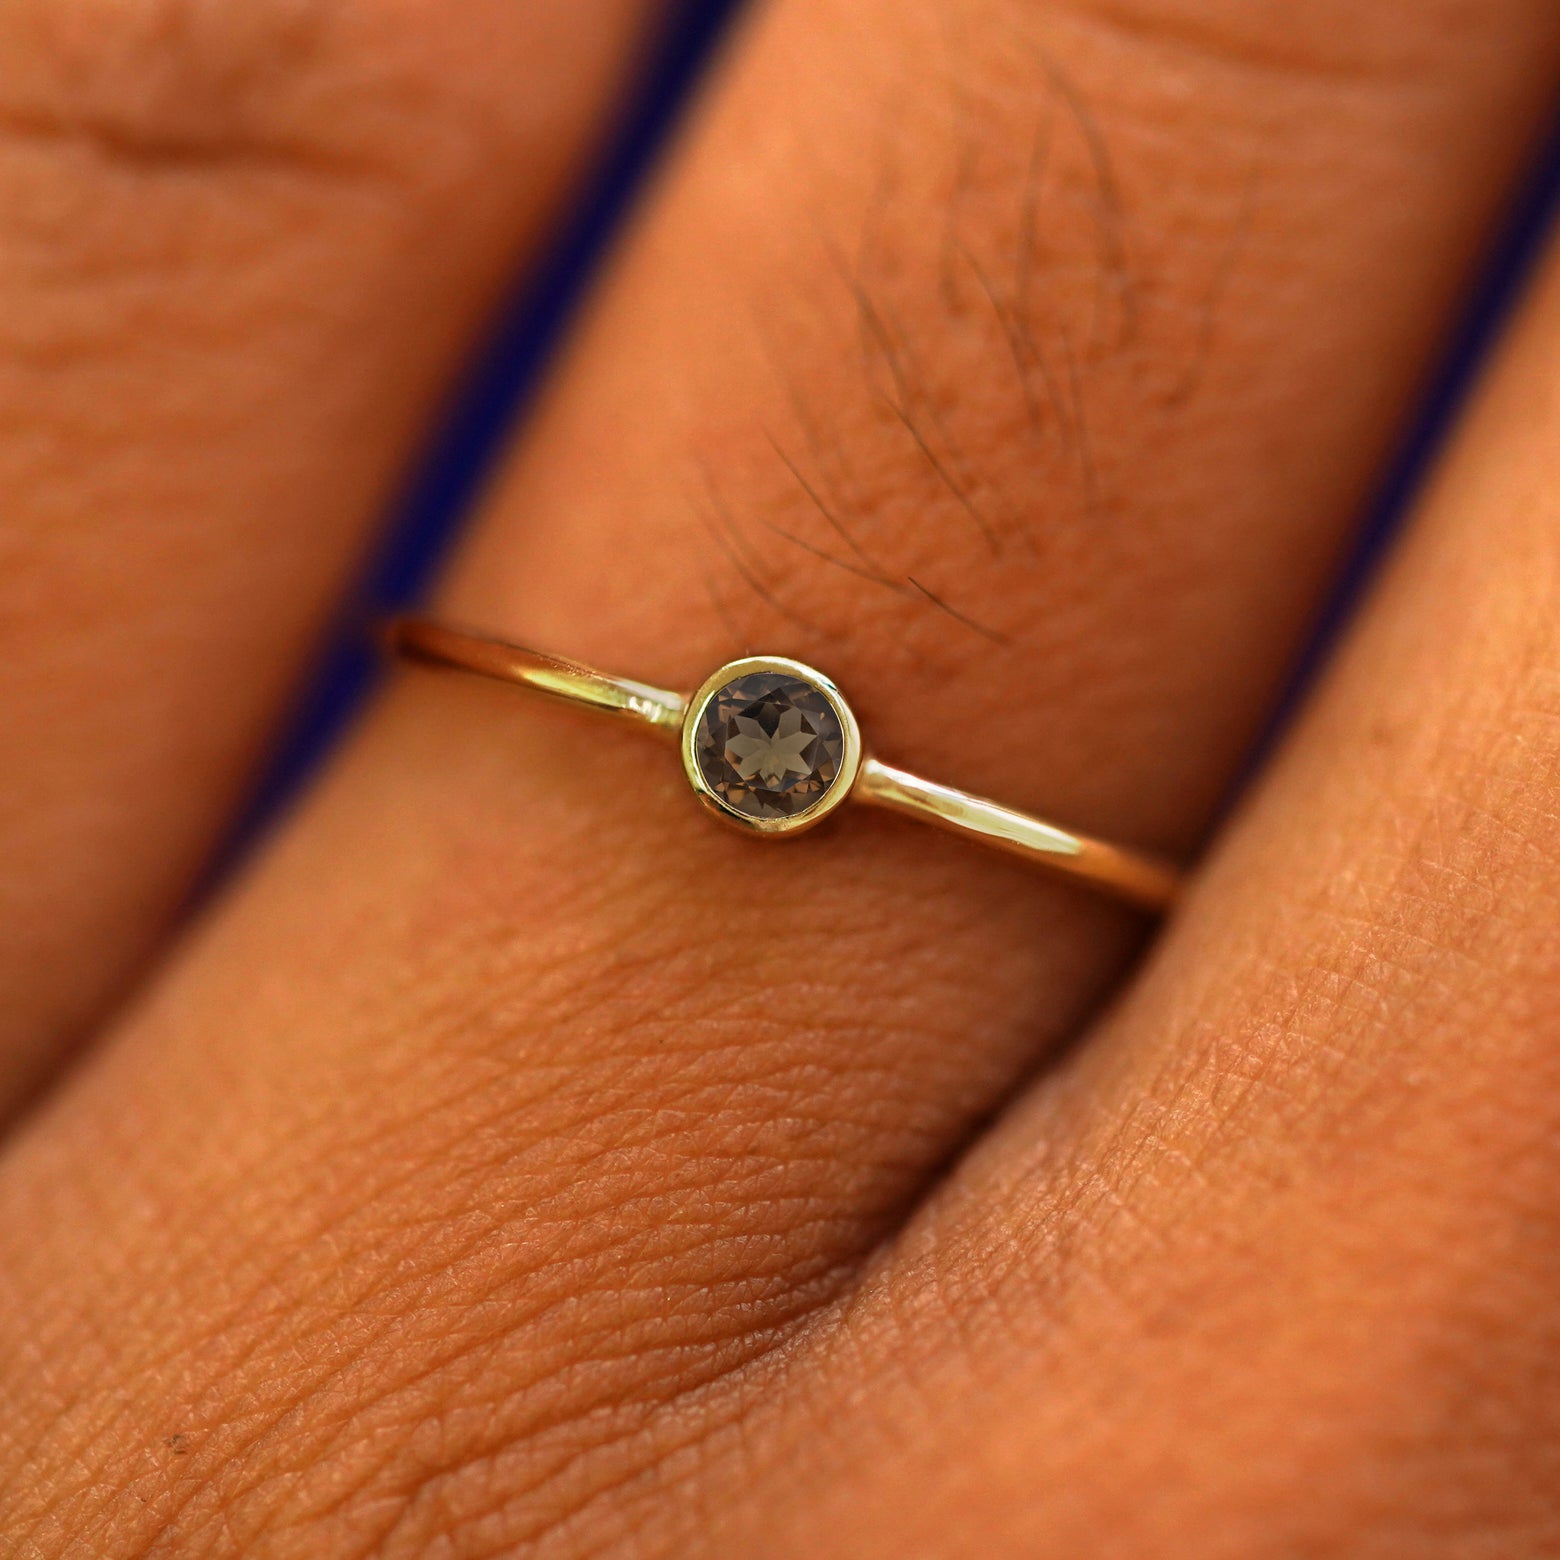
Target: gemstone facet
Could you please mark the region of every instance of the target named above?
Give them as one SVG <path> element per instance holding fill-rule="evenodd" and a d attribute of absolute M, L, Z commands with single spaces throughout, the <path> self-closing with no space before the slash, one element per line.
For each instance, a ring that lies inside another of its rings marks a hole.
<path fill-rule="evenodd" d="M 707 788 L 729 811 L 754 820 L 792 819 L 813 809 L 839 780 L 846 743 L 841 718 L 833 703 L 821 690 L 797 676 L 778 671 L 758 671 L 737 677 L 710 695 L 698 715 L 693 737 L 693 759 Z"/>

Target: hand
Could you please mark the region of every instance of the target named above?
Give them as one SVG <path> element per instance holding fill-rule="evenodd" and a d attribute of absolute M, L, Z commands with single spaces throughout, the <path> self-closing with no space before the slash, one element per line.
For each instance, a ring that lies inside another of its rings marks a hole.
<path fill-rule="evenodd" d="M 1074 826 L 1205 863 L 1145 968 L 1133 915 L 929 830 L 865 814 L 772 850 L 721 833 L 692 806 L 674 763 L 635 737 L 468 680 L 399 676 L 276 837 L 194 926 L 163 936 L 235 805 L 316 632 L 465 346 L 560 199 L 653 8 L 630 0 L 342 0 L 334 5 L 15 0 L 0 11 L 0 721 L 6 753 L 0 828 L 0 1075 L 15 1123 L 0 1163 L 0 1551 L 26 1557 L 497 1557 L 1525 1557 L 1560 1554 L 1560 472 L 1560 273 L 1547 266 L 1381 586 L 1287 741 L 1204 852 L 1547 114 L 1560 72 L 1560 15 L 1547 0 L 1036 0 L 770 0 L 740 28 L 440 592 L 440 613 L 674 688 L 748 648 L 802 656 L 840 681 L 890 758 Z"/>

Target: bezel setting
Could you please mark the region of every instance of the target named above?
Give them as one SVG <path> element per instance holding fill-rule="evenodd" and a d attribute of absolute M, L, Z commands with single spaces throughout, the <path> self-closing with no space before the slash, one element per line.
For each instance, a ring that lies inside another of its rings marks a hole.
<path fill-rule="evenodd" d="M 817 826 L 849 798 L 860 773 L 863 755 L 860 731 L 854 713 L 833 681 L 807 664 L 785 657 L 754 656 L 727 663 L 707 678 L 689 702 L 683 722 L 680 745 L 684 770 L 699 801 L 718 818 L 741 831 L 767 838 L 778 838 L 802 833 Z M 703 772 L 699 752 L 699 729 L 710 703 L 730 685 L 745 677 L 765 674 L 783 676 L 805 684 L 826 702 L 840 725 L 842 749 L 835 779 L 810 805 L 789 816 L 758 817 L 738 810 L 710 786 Z"/>
<path fill-rule="evenodd" d="M 492 678 L 634 726 L 658 740 L 679 743 L 687 778 L 708 812 L 752 837 L 782 837 L 814 827 L 849 799 L 975 840 L 1077 883 L 1105 891 L 1147 912 L 1161 914 L 1175 907 L 1184 875 L 1174 860 L 1067 829 L 1032 814 L 901 769 L 864 753 L 855 717 L 834 682 L 808 665 L 783 657 L 749 657 L 723 665 L 693 695 L 614 675 L 497 638 L 420 618 L 398 618 L 384 625 L 384 640 L 392 652 L 415 664 Z M 729 686 L 756 674 L 771 680 L 764 689 Z M 729 694 L 718 711 L 710 703 L 724 692 Z"/>

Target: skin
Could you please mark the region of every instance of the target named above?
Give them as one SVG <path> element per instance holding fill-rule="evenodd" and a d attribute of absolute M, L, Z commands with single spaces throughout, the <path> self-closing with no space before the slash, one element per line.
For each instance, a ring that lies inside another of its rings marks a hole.
<path fill-rule="evenodd" d="M 480 7 L 360 1 L 319 15 L 333 43 L 276 59 L 303 22 L 278 0 L 202 25 L 205 11 L 148 9 L 125 33 L 16 13 L 40 67 L 17 76 L 0 166 L 32 181 L 33 209 L 103 212 L 78 289 L 41 313 L 29 292 L 53 263 L 0 275 L 33 341 L 6 364 L 37 439 L 0 439 L 16 467 L 1 546 L 38 561 L 5 620 L 0 700 L 26 775 L 0 814 L 0 891 L 30 910 L 14 980 L 13 1076 L 34 1078 L 98 1017 L 89 1054 L 16 1126 L 0 1156 L 0 1539 L 23 1556 L 1398 1556 L 1560 1555 L 1560 825 L 1556 825 L 1560 275 L 1548 271 L 1380 589 L 1278 757 L 1214 829 L 1560 79 L 1560 24 L 1539 0 L 773 0 L 744 24 L 456 560 L 439 608 L 669 687 L 751 649 L 825 666 L 887 758 L 1110 836 L 1206 860 L 1192 895 L 1144 960 L 1147 933 L 1125 913 L 971 847 L 880 817 L 840 824 L 772 851 L 712 830 L 664 754 L 616 731 L 483 685 L 411 673 L 397 679 L 273 842 L 101 1022 L 229 807 L 246 760 L 450 356 L 544 210 L 468 209 L 545 128 L 584 142 L 640 17 L 630 6 L 535 8 L 560 51 L 587 51 L 577 99 L 521 125 L 514 72 L 545 69 L 536 44 Z M 79 165 L 33 129 L 81 112 L 65 94 L 91 89 L 94 159 L 131 125 L 155 217 L 114 226 Z M 98 373 L 79 322 L 116 323 L 114 375 L 154 387 L 103 446 Z M 339 161 L 420 168 L 396 185 L 395 212 L 302 182 Z M 224 155 L 143 168 L 147 148 L 192 145 L 186 115 L 254 81 L 253 115 L 198 128 Z M 167 336 L 124 324 L 130 274 L 203 350 L 164 358 Z M 234 535 L 170 576 L 181 513 Z M 53 510 L 113 483 L 85 542 Z M 251 189 L 256 146 L 285 161 L 273 211 Z M 407 137 L 404 95 L 469 133 Z M 296 249 L 320 306 L 302 325 L 285 261 Z M 115 682 L 94 677 L 81 635 L 113 634 Z M 465 213 L 468 245 L 413 242 Z M 122 67 L 145 48 L 178 89 Z M 106 599 L 90 568 L 124 559 Z"/>
<path fill-rule="evenodd" d="M 0 539 L 0 704 L 9 741 L 0 822 L 0 914 L 11 927 L 0 956 L 0 1119 L 39 1086 L 64 1049 L 101 1025 L 162 940 L 249 781 L 258 753 L 473 331 L 544 232 L 651 11 L 649 0 L 542 0 L 519 16 L 500 0 L 449 8 L 424 0 L 324 6 L 296 0 L 213 7 L 168 0 L 16 0 L 0 17 L 0 483 L 8 497 Z"/>

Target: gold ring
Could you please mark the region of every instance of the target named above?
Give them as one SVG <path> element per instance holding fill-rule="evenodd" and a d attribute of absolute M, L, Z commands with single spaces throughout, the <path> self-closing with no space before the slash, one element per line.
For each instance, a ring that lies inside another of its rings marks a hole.
<path fill-rule="evenodd" d="M 787 837 L 813 828 L 849 799 L 900 813 L 977 840 L 1153 911 L 1167 910 L 1179 890 L 1179 872 L 1165 860 L 1100 841 L 962 791 L 922 779 L 866 754 L 856 716 L 833 681 L 802 662 L 779 656 L 751 656 L 722 666 L 691 696 L 604 674 L 578 664 L 422 619 L 402 618 L 388 624 L 385 635 L 392 652 L 415 662 L 487 676 L 619 718 L 678 744 L 687 778 L 700 801 L 723 822 L 762 838 Z"/>

